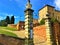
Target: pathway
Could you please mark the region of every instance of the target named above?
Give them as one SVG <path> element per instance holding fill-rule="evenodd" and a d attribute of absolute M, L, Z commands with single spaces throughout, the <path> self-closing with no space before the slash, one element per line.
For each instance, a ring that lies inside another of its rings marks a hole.
<path fill-rule="evenodd" d="M 25 31 L 23 30 L 19 31 L 15 31 L 7 30 L 3 28 L 0 28 L 2 30 L 14 33 L 15 34 L 19 37 L 21 38 L 25 38 L 25 33 L 24 35 Z"/>

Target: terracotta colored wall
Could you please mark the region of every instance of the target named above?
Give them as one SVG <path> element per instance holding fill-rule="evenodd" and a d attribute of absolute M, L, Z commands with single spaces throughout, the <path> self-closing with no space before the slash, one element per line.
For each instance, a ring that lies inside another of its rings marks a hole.
<path fill-rule="evenodd" d="M 8 24 L 8 27 L 15 28 L 18 30 L 24 30 L 24 24 L 25 26 L 24 22 L 20 22 L 17 24 Z M 23 27 L 22 28 L 22 26 L 23 26 Z"/>
<path fill-rule="evenodd" d="M 34 36 L 34 44 L 37 45 L 46 45 L 45 40 L 46 42 L 46 26 L 44 25 L 40 25 L 42 26 L 37 26 L 33 28 L 34 32 L 33 30 Z"/>
<path fill-rule="evenodd" d="M 24 29 L 25 23 L 23 22 L 19 22 L 16 27 L 18 31 L 20 30 L 24 30 L 25 28 Z"/>

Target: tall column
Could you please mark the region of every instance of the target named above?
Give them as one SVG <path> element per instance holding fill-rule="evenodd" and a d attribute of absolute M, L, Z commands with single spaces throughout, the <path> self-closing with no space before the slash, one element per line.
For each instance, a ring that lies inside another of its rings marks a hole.
<path fill-rule="evenodd" d="M 54 40 L 52 29 L 51 25 L 50 18 L 49 14 L 47 13 L 45 18 L 45 22 L 46 30 L 46 36 L 47 40 L 46 41 L 46 45 L 56 45 L 55 41 Z"/>
<path fill-rule="evenodd" d="M 25 41 L 25 45 L 33 45 L 33 11 L 35 11 L 31 9 L 32 5 L 30 4 L 30 0 L 28 0 L 28 2 L 26 6 L 26 10 L 24 11 L 25 13 L 25 32 L 26 30 L 25 34 L 26 40 Z"/>

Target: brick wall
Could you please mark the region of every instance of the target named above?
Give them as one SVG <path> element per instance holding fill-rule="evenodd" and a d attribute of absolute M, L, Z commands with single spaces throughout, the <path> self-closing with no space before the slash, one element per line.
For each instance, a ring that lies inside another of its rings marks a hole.
<path fill-rule="evenodd" d="M 25 28 L 24 29 L 25 23 L 24 21 L 19 21 L 19 22 L 16 27 L 18 31 L 20 30 L 24 30 Z"/>
<path fill-rule="evenodd" d="M 53 33 L 55 40 L 56 38 L 56 44 L 58 42 L 59 45 L 60 45 L 60 24 L 58 22 L 54 22 L 56 23 L 53 23 L 52 27 L 53 25 Z"/>

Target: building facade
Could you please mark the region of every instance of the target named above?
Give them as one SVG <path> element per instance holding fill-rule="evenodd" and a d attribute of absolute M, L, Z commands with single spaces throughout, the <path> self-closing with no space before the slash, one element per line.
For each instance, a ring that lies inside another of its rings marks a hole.
<path fill-rule="evenodd" d="M 46 13 L 48 12 L 49 13 L 51 18 L 53 17 L 56 18 L 60 23 L 60 11 L 56 10 L 53 6 L 47 5 L 44 6 L 44 7 L 40 9 L 38 13 L 39 13 L 39 17 L 38 22 L 40 23 L 41 20 L 46 17 Z"/>

